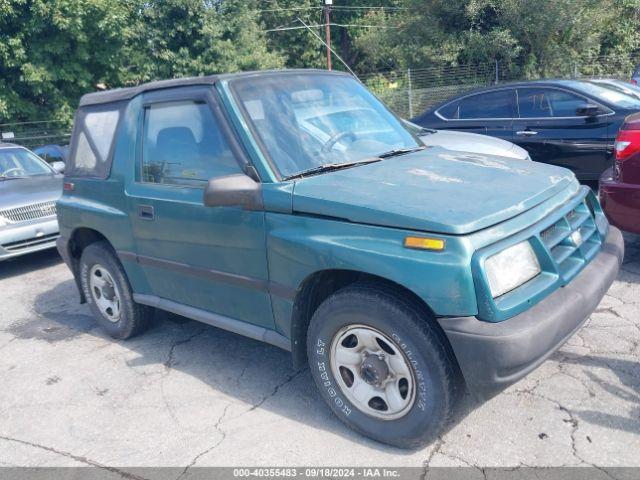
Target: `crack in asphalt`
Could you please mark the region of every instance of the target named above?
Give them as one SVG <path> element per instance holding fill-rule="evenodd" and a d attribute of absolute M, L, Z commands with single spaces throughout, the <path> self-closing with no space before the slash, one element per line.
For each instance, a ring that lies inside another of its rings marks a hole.
<path fill-rule="evenodd" d="M 86 457 L 77 455 L 51 447 L 16 438 L 0 435 L 0 440 L 16 443 L 50 452 L 64 457 L 72 459 L 80 463 L 90 466 L 109 471 L 129 480 L 148 480 L 148 479 L 120 469 L 99 463 Z"/>
<path fill-rule="evenodd" d="M 277 394 L 280 388 L 294 380 L 297 377 L 303 372 L 305 371 L 305 369 L 301 369 L 287 376 L 283 381 L 276 385 L 271 393 L 265 396 L 257 403 L 251 406 L 247 411 L 242 414 L 244 415 L 253 411 L 261 406 L 264 402 L 273 397 Z"/>
<path fill-rule="evenodd" d="M 167 374 L 172 368 L 175 363 L 175 349 L 179 346 L 186 344 L 192 341 L 192 340 L 206 331 L 206 328 L 202 328 L 197 332 L 192 334 L 186 338 L 179 340 L 174 340 L 171 344 L 168 354 L 167 359 L 163 364 L 167 369 Z"/>
<path fill-rule="evenodd" d="M 224 409 L 220 417 L 214 425 L 214 428 L 221 434 L 221 438 L 212 446 L 197 454 L 183 470 L 176 480 L 183 478 L 187 473 L 189 469 L 196 465 L 199 459 L 219 447 L 226 438 L 226 432 L 220 428 L 223 421 L 226 416 L 228 410 L 232 405 L 230 402 Z M 260 401 L 253 405 L 246 411 L 237 417 L 238 418 L 260 407 L 267 400 L 274 397 L 284 385 L 288 384 L 301 374 L 306 369 L 301 369 L 289 375 L 282 381 L 276 385 L 271 393 L 263 397 Z M 247 368 L 246 366 L 238 377 L 239 379 L 245 372 Z"/>
<path fill-rule="evenodd" d="M 178 427 L 183 428 L 178 419 L 166 396 L 164 389 L 164 380 L 169 374 L 175 364 L 175 351 L 178 346 L 184 345 L 190 342 L 197 337 L 202 334 L 208 329 L 204 325 L 201 329 L 185 338 L 178 340 L 172 340 L 167 357 L 167 359 L 163 363 L 165 370 L 160 379 L 160 392 L 163 403 L 172 420 Z"/>
<path fill-rule="evenodd" d="M 426 460 L 422 463 L 423 469 L 422 473 L 420 476 L 420 480 L 425 480 L 428 473 L 430 463 L 434 456 L 439 453 L 445 442 L 441 437 L 438 437 L 435 446 L 431 452 Z"/>
<path fill-rule="evenodd" d="M 184 467 L 183 472 L 175 479 L 178 480 L 186 475 L 189 469 L 193 467 L 197 463 L 200 458 L 209 453 L 218 447 L 225 440 L 226 436 L 226 432 L 220 428 L 220 426 L 228 411 L 232 404 L 230 403 L 225 406 L 225 407 L 221 415 L 217 421 L 214 425 L 214 427 L 221 435 L 221 439 L 212 446 L 206 449 L 195 456 L 188 465 Z"/>
<path fill-rule="evenodd" d="M 564 420 L 571 426 L 571 431 L 570 436 L 571 440 L 572 456 L 584 464 L 602 471 L 605 475 L 613 480 L 618 480 L 610 474 L 606 469 L 596 464 L 587 461 L 578 453 L 576 434 L 579 427 L 579 421 L 570 409 L 566 407 L 559 401 L 537 393 L 532 393 L 532 395 L 538 398 L 549 402 L 555 405 L 561 411 L 569 417 L 568 421 Z"/>

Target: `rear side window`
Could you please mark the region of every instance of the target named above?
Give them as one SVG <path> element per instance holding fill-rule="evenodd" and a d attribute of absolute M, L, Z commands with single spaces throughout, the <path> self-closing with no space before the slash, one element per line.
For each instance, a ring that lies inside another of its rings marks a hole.
<path fill-rule="evenodd" d="M 501 90 L 498 91 L 472 95 L 450 103 L 438 110 L 438 113 L 446 119 L 490 119 L 513 118 L 513 90 Z"/>
<path fill-rule="evenodd" d="M 98 178 L 107 178 L 110 171 L 113 146 L 118 123 L 121 115 L 122 105 L 101 105 L 81 108 L 77 114 L 74 129 L 74 137 L 71 148 L 71 153 L 68 164 L 65 170 L 66 175 L 73 176 L 82 176 Z"/>

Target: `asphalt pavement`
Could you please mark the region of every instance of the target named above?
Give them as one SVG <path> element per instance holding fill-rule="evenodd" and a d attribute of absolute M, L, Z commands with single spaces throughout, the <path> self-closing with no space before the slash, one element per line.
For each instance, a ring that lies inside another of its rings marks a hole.
<path fill-rule="evenodd" d="M 626 236 L 627 255 L 620 276 L 586 325 L 560 350 L 531 375 L 484 404 L 477 404 L 467 397 L 451 426 L 436 443 L 419 450 L 403 451 L 365 439 L 342 425 L 322 402 L 307 370 L 293 371 L 288 354 L 280 349 L 173 315 L 159 314 L 150 331 L 126 342 L 110 339 L 94 323 L 86 305 L 80 305 L 72 276 L 55 251 L 42 252 L 0 264 L 0 466 L 112 466 L 122 470 L 132 466 L 175 466 L 186 472 L 195 466 L 459 466 L 495 467 L 596 465 L 602 467 L 640 465 L 640 236 Z"/>

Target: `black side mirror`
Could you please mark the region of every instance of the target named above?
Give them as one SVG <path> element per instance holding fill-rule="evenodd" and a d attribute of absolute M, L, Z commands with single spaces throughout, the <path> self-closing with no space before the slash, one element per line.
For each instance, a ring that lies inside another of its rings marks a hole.
<path fill-rule="evenodd" d="M 579 116 L 590 117 L 597 116 L 600 112 L 600 108 L 596 105 L 591 104 L 587 104 L 585 105 L 577 108 L 576 111 L 576 115 Z"/>
<path fill-rule="evenodd" d="M 255 181 L 248 176 L 243 174 L 236 174 L 210 179 L 204 191 L 203 200 L 205 206 L 213 207 L 222 206 L 239 206 L 249 210 L 259 210 L 263 209 L 261 184 Z"/>

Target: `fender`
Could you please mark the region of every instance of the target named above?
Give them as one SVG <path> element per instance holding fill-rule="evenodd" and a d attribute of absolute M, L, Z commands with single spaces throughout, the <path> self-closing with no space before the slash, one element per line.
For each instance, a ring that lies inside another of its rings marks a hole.
<path fill-rule="evenodd" d="M 477 315 L 477 308 L 473 278 L 469 266 L 473 248 L 466 238 L 451 236 L 438 236 L 445 239 L 445 250 L 437 252 L 404 248 L 404 238 L 409 235 L 421 235 L 411 231 L 352 223 L 340 220 L 299 215 L 267 213 L 266 218 L 270 280 L 297 291 L 311 275 L 324 270 L 349 270 L 381 277 L 402 286 L 422 299 L 437 316 L 457 315 L 460 311 L 470 316 Z M 283 333 L 289 333 L 294 298 L 284 298 L 272 296 L 276 326 Z"/>

